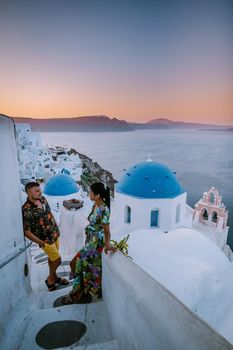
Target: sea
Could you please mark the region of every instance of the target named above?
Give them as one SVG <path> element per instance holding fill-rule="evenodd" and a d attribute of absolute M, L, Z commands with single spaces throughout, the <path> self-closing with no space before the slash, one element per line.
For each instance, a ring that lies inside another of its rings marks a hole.
<path fill-rule="evenodd" d="M 208 191 L 213 185 L 217 188 L 229 213 L 228 224 L 230 227 L 228 238 L 228 242 L 233 251 L 233 132 L 212 130 L 176 129 L 159 129 L 155 130 L 140 130 L 128 132 L 43 132 L 41 135 L 43 145 L 52 146 L 67 146 L 75 149 L 79 152 L 85 154 L 104 168 L 112 173 L 115 179 L 119 180 L 124 170 L 137 163 L 145 161 L 149 158 L 156 162 L 163 163 L 178 174 L 176 175 L 181 184 L 187 191 L 187 201 L 189 205 L 193 207 L 202 196 L 203 192 Z"/>

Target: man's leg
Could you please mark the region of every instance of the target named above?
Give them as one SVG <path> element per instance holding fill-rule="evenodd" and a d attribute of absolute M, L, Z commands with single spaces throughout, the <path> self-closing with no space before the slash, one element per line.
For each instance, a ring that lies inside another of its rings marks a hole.
<path fill-rule="evenodd" d="M 59 241 L 57 241 L 53 244 L 46 244 L 44 248 L 43 249 L 45 253 L 46 253 L 48 257 L 49 275 L 46 280 L 49 285 L 54 285 L 57 278 L 56 271 L 58 267 L 61 263 L 61 258 L 59 254 L 58 247 L 59 249 Z"/>
<path fill-rule="evenodd" d="M 52 261 L 48 258 L 49 271 L 49 275 L 47 279 L 49 285 L 54 284 L 57 278 L 56 271 L 58 267 L 61 263 L 61 259 L 60 257 L 54 261 Z"/>

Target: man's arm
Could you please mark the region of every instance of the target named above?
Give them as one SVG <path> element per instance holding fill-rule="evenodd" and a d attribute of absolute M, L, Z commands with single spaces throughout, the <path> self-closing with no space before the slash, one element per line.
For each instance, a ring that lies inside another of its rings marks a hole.
<path fill-rule="evenodd" d="M 25 231 L 24 234 L 27 238 L 34 242 L 38 244 L 43 248 L 44 248 L 45 244 L 45 242 L 41 240 L 31 232 L 29 231 Z"/>

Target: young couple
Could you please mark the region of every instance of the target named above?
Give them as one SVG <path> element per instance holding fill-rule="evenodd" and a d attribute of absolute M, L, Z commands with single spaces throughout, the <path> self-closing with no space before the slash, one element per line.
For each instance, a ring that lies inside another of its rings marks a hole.
<path fill-rule="evenodd" d="M 103 249 L 105 253 L 117 251 L 110 243 L 110 231 L 109 227 L 110 207 L 110 193 L 109 188 L 105 188 L 104 183 L 98 182 L 90 185 L 90 198 L 94 203 L 91 212 L 88 217 L 89 224 L 85 227 L 86 239 L 85 244 L 75 256 L 70 263 L 71 271 L 74 276 L 74 280 L 73 289 L 67 297 L 63 298 L 62 302 L 65 304 L 75 303 L 79 302 L 83 295 L 87 294 L 91 291 L 94 294 L 101 295 L 101 274 L 102 270 L 101 263 L 101 256 Z M 23 206 L 23 216 L 24 232 L 26 237 L 39 245 L 48 256 L 49 274 L 45 282 L 50 292 L 56 289 L 56 284 L 68 285 L 69 281 L 65 279 L 57 276 L 56 271 L 61 262 L 61 258 L 59 252 L 59 237 L 60 233 L 47 201 L 41 194 L 40 184 L 34 182 L 30 182 L 25 186 L 25 190 L 28 196 L 27 200 Z"/>

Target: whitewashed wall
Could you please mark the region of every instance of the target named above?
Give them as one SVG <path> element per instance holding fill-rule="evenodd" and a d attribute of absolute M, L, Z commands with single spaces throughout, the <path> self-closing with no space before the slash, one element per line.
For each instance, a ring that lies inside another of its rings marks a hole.
<path fill-rule="evenodd" d="M 161 230 L 169 230 L 186 224 L 185 212 L 186 212 L 186 193 L 183 194 L 173 199 L 141 199 L 115 192 L 114 208 L 116 210 L 117 225 L 125 224 L 127 232 L 138 229 L 150 228 L 150 214 L 151 214 L 151 210 L 157 208 L 160 210 L 160 214 L 159 214 L 159 227 Z M 131 224 L 125 224 L 125 208 L 128 205 L 131 208 Z M 181 205 L 181 209 L 180 209 L 180 221 L 176 223 L 176 208 L 179 203 Z"/>
<path fill-rule="evenodd" d="M 20 192 L 20 185 L 15 138 L 13 121 L 9 118 L 0 115 L 0 264 L 16 254 L 25 246 L 22 223 Z M 11 317 L 11 314 L 14 308 L 23 298 L 27 298 L 27 294 L 29 290 L 29 277 L 24 277 L 24 265 L 26 262 L 26 251 L 8 264 L 0 269 L 0 339 L 4 333 L 4 329 L 7 324 L 7 319 Z"/>
<path fill-rule="evenodd" d="M 113 337 L 117 339 L 120 350 L 181 350 L 185 349 L 190 350 L 232 350 L 233 346 L 205 322 L 192 312 L 164 287 L 139 267 L 131 260 L 120 253 L 115 253 L 110 256 L 103 255 L 103 295 L 108 311 L 109 319 Z"/>
<path fill-rule="evenodd" d="M 86 199 L 83 207 L 75 211 L 71 211 L 61 206 L 60 223 L 60 228 L 59 226 L 61 236 L 60 237 L 60 243 L 61 254 L 65 256 L 75 255 L 79 249 L 81 249 L 85 242 L 86 237 L 85 232 L 85 226 L 89 223 L 87 219 L 92 207 L 92 202 Z"/>

